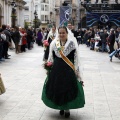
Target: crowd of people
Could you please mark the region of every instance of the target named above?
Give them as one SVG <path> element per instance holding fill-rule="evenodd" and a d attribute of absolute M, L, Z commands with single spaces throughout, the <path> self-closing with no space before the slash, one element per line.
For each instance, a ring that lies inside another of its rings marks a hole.
<path fill-rule="evenodd" d="M 0 29 L 0 62 L 5 61 L 5 59 L 10 59 L 10 56 L 8 52 L 9 52 L 9 48 L 10 50 L 14 50 L 15 48 L 15 53 L 18 54 L 24 52 L 26 52 L 27 49 L 30 50 L 33 48 L 34 39 L 35 37 L 35 33 L 32 29 L 28 28 L 27 30 L 23 28 L 19 27 L 12 28 L 11 29 L 9 25 L 2 25 L 2 27 Z"/>
<path fill-rule="evenodd" d="M 107 52 L 111 55 L 109 55 L 110 59 L 111 62 L 112 60 L 112 58 L 115 54 L 115 58 L 116 57 L 120 59 L 120 49 L 119 51 L 120 47 L 120 27 L 119 27 L 116 29 L 111 28 L 110 30 L 106 29 L 101 29 L 89 28 L 84 30 L 80 29 L 76 30 L 72 29 L 72 31 L 78 42 L 78 44 L 86 44 L 88 48 L 89 46 L 91 51 L 92 50 L 93 50 L 101 52 Z"/>
<path fill-rule="evenodd" d="M 6 59 L 10 59 L 10 55 L 8 53 L 8 49 L 12 49 L 11 50 L 15 48 L 16 55 L 17 54 L 22 52 L 26 52 L 26 49 L 31 50 L 33 46 L 34 41 L 35 42 L 39 45 L 37 46 L 44 46 L 43 44 L 44 40 L 48 40 L 50 44 L 55 35 L 50 39 L 51 38 L 47 36 L 50 36 L 52 33 L 53 30 L 54 34 L 57 34 L 55 33 L 56 27 L 54 24 L 54 28 L 52 27 L 51 33 L 49 29 L 41 28 L 43 29 L 37 29 L 36 32 L 32 29 L 28 28 L 27 30 L 23 28 L 19 27 L 12 28 L 11 29 L 9 25 L 2 25 L 2 28 L 0 28 L 0 61 L 4 61 Z M 119 26 L 116 30 L 112 29 L 109 30 L 105 29 L 97 29 L 93 28 L 83 29 L 78 29 L 76 30 L 74 26 L 73 27 L 71 23 L 69 23 L 67 27 L 70 29 L 76 39 L 78 43 L 78 45 L 81 44 L 86 44 L 88 48 L 89 46 L 91 51 L 92 50 L 93 50 L 101 52 L 108 52 L 110 55 L 110 61 L 112 61 L 112 57 L 115 55 L 116 57 L 120 58 L 119 52 L 120 42 L 120 30 Z M 46 47 L 45 48 L 45 52 L 44 59 L 47 60 L 49 51 L 49 46 L 48 46 Z M 114 54 L 110 54 L 113 52 L 114 52 Z M 14 46 L 16 47 L 13 47 Z"/>

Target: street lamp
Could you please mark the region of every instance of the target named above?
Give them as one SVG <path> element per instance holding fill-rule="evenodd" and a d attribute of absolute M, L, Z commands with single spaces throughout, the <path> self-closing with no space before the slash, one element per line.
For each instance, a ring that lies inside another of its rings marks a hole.
<path fill-rule="evenodd" d="M 15 27 L 16 23 L 15 24 L 16 20 L 16 16 L 17 18 L 16 13 L 16 8 L 17 6 L 14 0 L 13 1 L 12 3 L 11 1 L 12 10 L 11 15 L 12 27 L 13 29 Z"/>
<path fill-rule="evenodd" d="M 35 22 L 35 33 L 36 31 L 36 27 L 38 15 L 35 9 L 34 15 L 35 19 L 34 24 Z"/>

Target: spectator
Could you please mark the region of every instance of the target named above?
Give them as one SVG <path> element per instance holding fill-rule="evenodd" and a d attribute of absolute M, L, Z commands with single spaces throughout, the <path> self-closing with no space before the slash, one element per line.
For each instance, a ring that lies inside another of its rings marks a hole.
<path fill-rule="evenodd" d="M 112 29 L 110 30 L 110 34 L 108 40 L 108 41 L 110 52 L 108 53 L 112 53 L 114 50 L 115 37 L 114 30 Z"/>
<path fill-rule="evenodd" d="M 31 45 L 33 38 L 33 33 L 31 29 L 29 28 L 28 27 L 27 34 L 27 40 L 28 50 L 31 50 Z"/>
<path fill-rule="evenodd" d="M 38 46 L 42 46 L 42 39 L 43 37 L 40 29 L 37 34 L 37 42 Z"/>
<path fill-rule="evenodd" d="M 100 33 L 100 37 L 102 45 L 102 52 L 106 52 L 107 50 L 106 46 L 107 44 L 107 36 L 108 38 L 107 30 L 105 30 Z"/>
<path fill-rule="evenodd" d="M 6 40 L 4 42 L 3 46 L 4 50 L 3 57 L 6 59 L 10 59 L 9 56 L 11 55 L 8 55 L 8 50 L 10 43 L 10 36 L 11 36 L 10 32 L 6 29 L 6 25 L 2 25 L 2 27 L 3 31 L 6 36 Z"/>
<path fill-rule="evenodd" d="M 15 51 L 17 55 L 20 51 L 19 45 L 21 37 L 20 35 L 19 28 L 17 27 L 15 27 L 15 30 L 13 34 L 13 38 L 15 43 Z"/>

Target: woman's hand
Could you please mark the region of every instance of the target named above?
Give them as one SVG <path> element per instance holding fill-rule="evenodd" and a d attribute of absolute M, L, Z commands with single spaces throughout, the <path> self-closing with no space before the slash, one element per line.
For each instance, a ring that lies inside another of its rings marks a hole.
<path fill-rule="evenodd" d="M 83 82 L 81 77 L 78 71 L 75 72 L 75 73 L 77 77 L 82 85 L 83 86 L 84 86 L 84 82 Z"/>
<path fill-rule="evenodd" d="M 80 81 L 82 85 L 83 86 L 84 86 L 84 82 L 82 81 Z"/>

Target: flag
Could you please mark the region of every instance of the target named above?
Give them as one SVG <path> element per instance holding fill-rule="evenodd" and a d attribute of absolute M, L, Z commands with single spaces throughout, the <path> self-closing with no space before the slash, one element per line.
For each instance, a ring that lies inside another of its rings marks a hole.
<path fill-rule="evenodd" d="M 66 26 L 68 21 L 70 20 L 70 16 L 71 10 L 70 6 L 61 6 L 60 9 L 60 26 L 65 25 Z"/>

